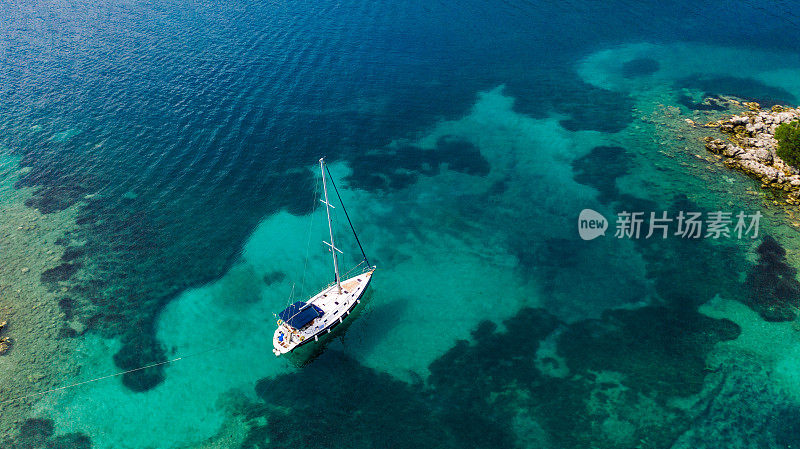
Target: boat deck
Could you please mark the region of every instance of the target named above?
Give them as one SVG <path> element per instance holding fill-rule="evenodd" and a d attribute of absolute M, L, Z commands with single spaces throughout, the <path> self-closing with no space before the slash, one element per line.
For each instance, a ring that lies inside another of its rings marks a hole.
<path fill-rule="evenodd" d="M 309 300 L 308 304 L 313 304 L 323 310 L 323 315 L 313 320 L 301 329 L 295 329 L 285 323 L 280 324 L 274 334 L 273 340 L 274 352 L 278 355 L 286 353 L 324 333 L 330 332 L 332 328 L 343 321 L 357 304 L 368 286 L 374 269 L 370 270 L 341 282 L 342 292 L 338 293 L 338 289 L 335 284 L 328 287 Z M 279 336 L 283 335 L 282 342 Z"/>

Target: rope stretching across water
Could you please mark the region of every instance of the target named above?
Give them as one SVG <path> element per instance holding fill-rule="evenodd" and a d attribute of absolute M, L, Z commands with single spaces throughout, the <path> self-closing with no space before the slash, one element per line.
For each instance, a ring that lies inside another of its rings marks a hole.
<path fill-rule="evenodd" d="M 58 391 L 65 390 L 84 385 L 100 381 L 151 368 L 176 362 L 185 359 L 211 352 L 227 349 L 227 347 L 216 347 L 168 360 L 147 365 L 129 370 L 103 376 L 79 382 L 39 392 L 0 401 L 0 405 L 16 401 L 44 395 L 50 393 Z"/>

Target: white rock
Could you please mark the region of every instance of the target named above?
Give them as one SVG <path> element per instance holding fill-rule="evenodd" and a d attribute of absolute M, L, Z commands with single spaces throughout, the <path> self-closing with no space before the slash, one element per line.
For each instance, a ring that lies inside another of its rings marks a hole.
<path fill-rule="evenodd" d="M 740 147 L 731 144 L 725 146 L 722 151 L 722 155 L 729 157 L 735 157 L 740 155 L 744 153 L 744 150 Z"/>
<path fill-rule="evenodd" d="M 730 123 L 736 126 L 737 125 L 741 125 L 749 123 L 749 118 L 745 116 L 734 116 L 730 119 Z"/>
<path fill-rule="evenodd" d="M 762 149 L 757 149 L 753 151 L 753 155 L 755 156 L 756 160 L 767 163 L 771 163 L 773 159 L 771 154 L 768 150 L 761 148 Z"/>
<path fill-rule="evenodd" d="M 778 114 L 777 113 L 778 122 L 781 123 L 786 123 L 792 121 L 796 116 L 790 112 L 782 112 Z"/>

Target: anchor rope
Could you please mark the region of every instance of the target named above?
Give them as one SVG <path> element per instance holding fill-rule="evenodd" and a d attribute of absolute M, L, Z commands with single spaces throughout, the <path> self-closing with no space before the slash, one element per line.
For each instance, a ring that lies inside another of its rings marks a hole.
<path fill-rule="evenodd" d="M 44 395 L 50 393 L 69 389 L 88 384 L 120 376 L 127 374 L 177 362 L 189 358 L 212 352 L 228 349 L 231 346 L 218 346 L 211 348 L 168 360 L 150 364 L 132 369 L 102 376 L 91 379 L 70 384 L 63 386 L 50 389 L 13 398 L 0 401 L 0 405 L 16 401 Z"/>

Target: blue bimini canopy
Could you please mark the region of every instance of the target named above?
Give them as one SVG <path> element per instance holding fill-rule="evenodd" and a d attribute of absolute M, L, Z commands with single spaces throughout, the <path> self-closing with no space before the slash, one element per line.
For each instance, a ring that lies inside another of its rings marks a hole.
<path fill-rule="evenodd" d="M 323 310 L 315 305 L 300 301 L 299 301 L 292 304 L 281 312 L 279 314 L 279 318 L 292 327 L 299 330 L 301 328 L 316 318 L 321 316 L 324 314 Z"/>

